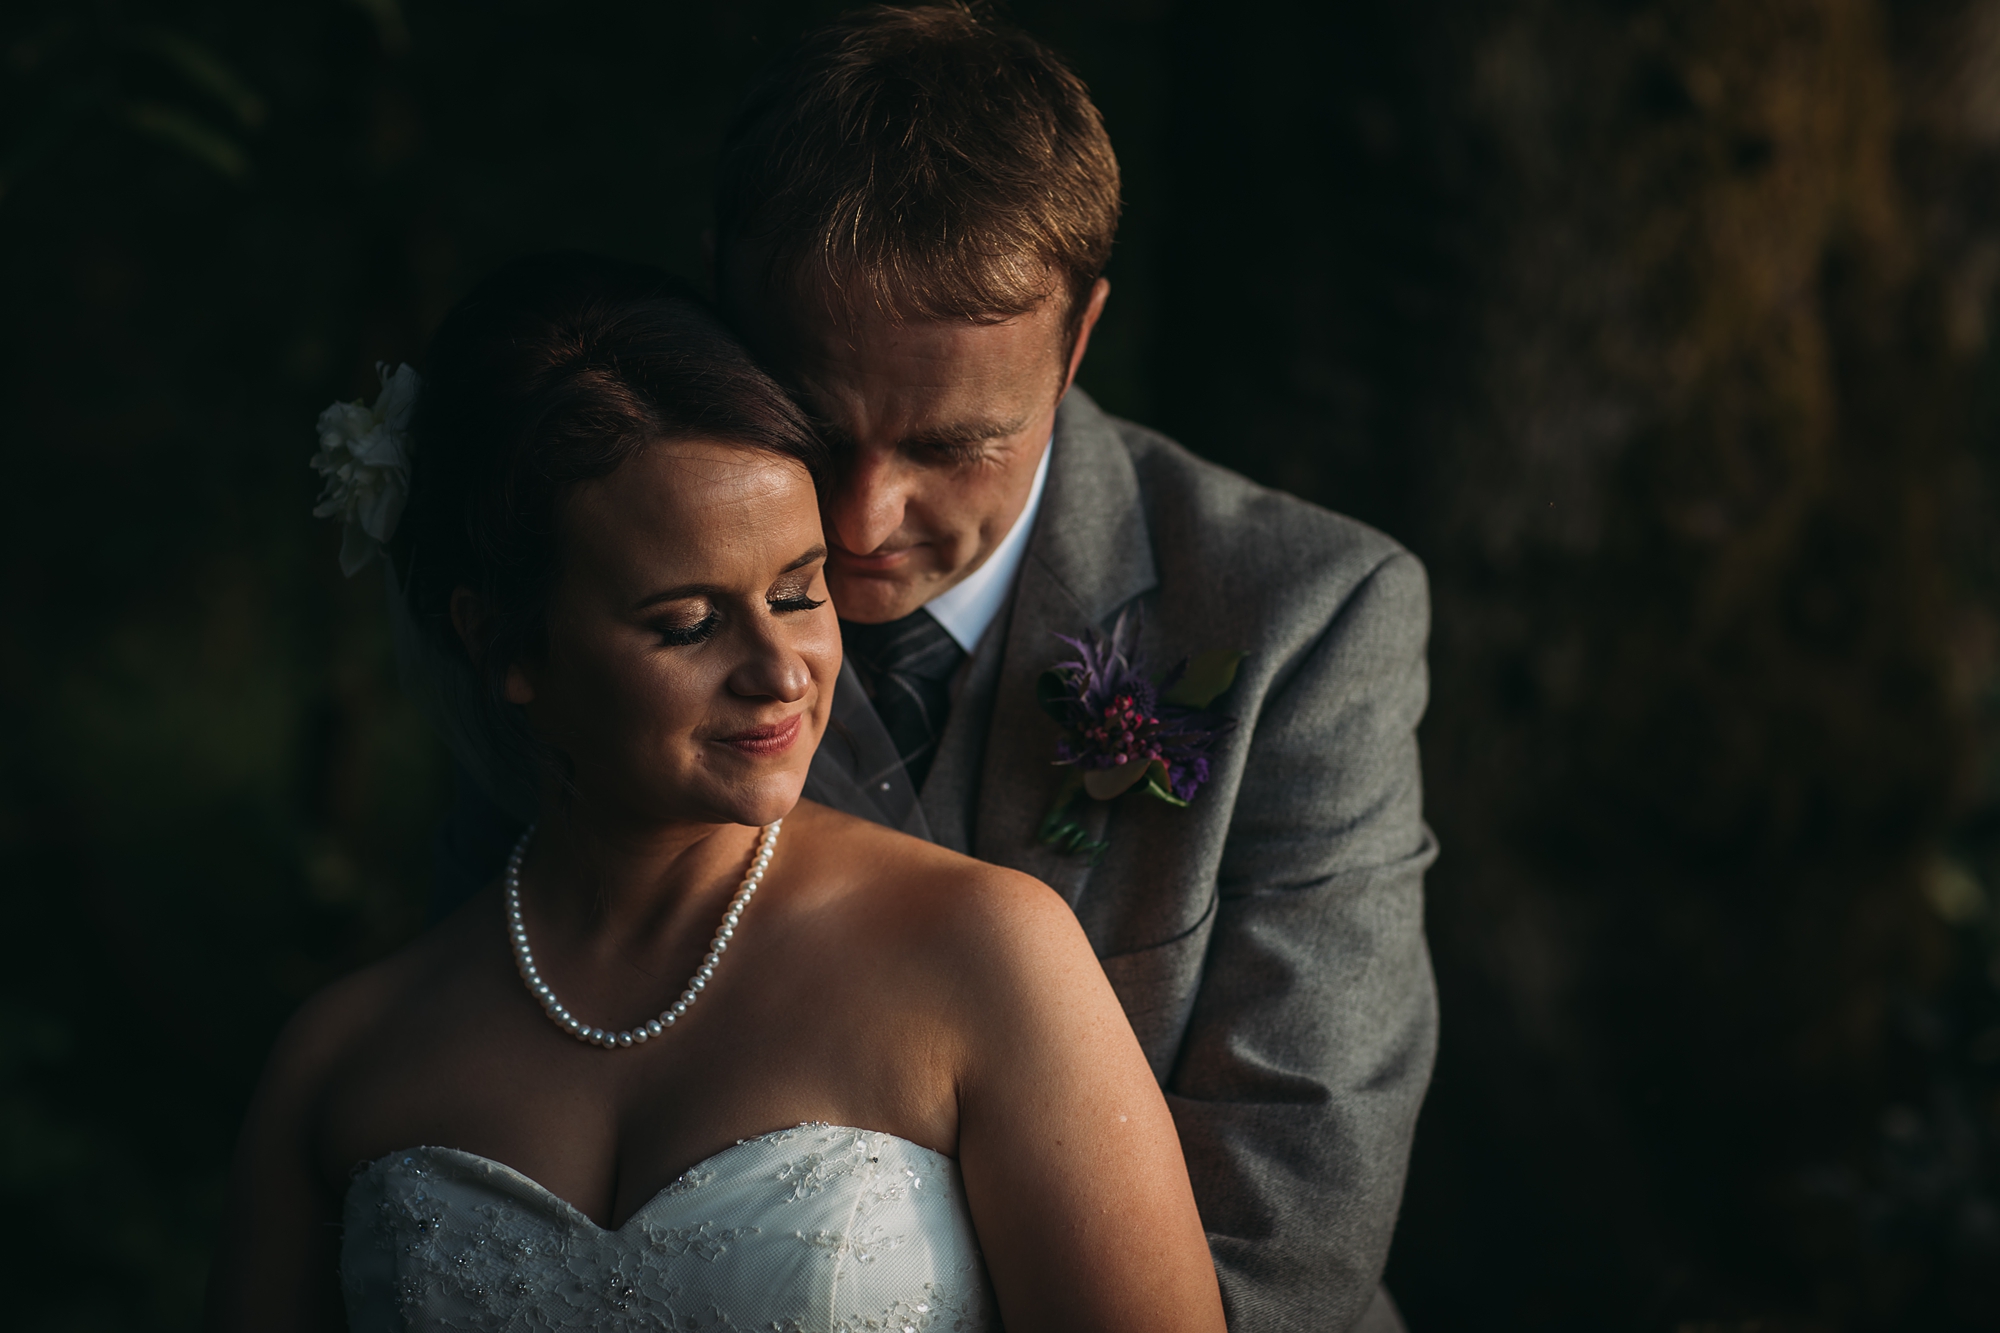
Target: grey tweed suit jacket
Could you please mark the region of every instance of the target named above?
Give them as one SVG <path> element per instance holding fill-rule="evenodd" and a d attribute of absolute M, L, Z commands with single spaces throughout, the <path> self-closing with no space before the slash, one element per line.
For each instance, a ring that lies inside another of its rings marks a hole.
<path fill-rule="evenodd" d="M 962 669 L 939 755 L 919 796 L 850 670 L 843 672 L 829 734 L 815 760 L 807 795 L 1044 880 L 1075 909 L 1169 1099 L 1236 1333 L 1400 1327 L 1378 1286 L 1399 1204 L 1414 1127 L 1434 1059 L 1438 1009 L 1422 923 L 1422 876 L 1436 849 L 1423 820 L 1415 730 L 1425 704 L 1428 591 L 1421 563 L 1379 532 L 1206 463 L 1160 435 L 1108 416 L 1075 389 L 1059 409 L 1047 488 L 1010 604 Z M 1110 803 L 1084 802 L 1081 823 L 1110 847 L 1097 865 L 1037 844 L 1035 832 L 1065 773 L 1052 765 L 1059 729 L 1035 704 L 1035 678 L 1066 653 L 1055 635 L 1110 625 L 1126 607 L 1143 612 L 1143 645 L 1156 665 L 1214 647 L 1248 651 L 1235 685 L 1215 705 L 1241 723 L 1222 748 L 1210 783 L 1185 810 L 1133 793 Z"/>

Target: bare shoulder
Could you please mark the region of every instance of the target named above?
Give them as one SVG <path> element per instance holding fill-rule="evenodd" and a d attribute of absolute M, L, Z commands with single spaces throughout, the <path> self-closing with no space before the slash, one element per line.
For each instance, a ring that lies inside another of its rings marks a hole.
<path fill-rule="evenodd" d="M 803 801 L 786 820 L 787 841 L 808 853 L 816 867 L 839 867 L 838 880 L 842 891 L 873 897 L 880 894 L 907 909 L 935 909 L 954 918 L 973 918 L 1052 915 L 1075 923 L 1067 906 L 1055 892 L 1030 875 L 978 859 L 810 801 Z"/>
<path fill-rule="evenodd" d="M 802 802 L 801 813 L 809 813 L 797 842 L 814 844 L 825 856 L 824 864 L 840 865 L 836 890 L 854 915 L 887 932 L 908 956 L 933 959 L 951 969 L 962 983 L 1027 984 L 1082 963 L 1095 967 L 1094 955 L 1073 912 L 1056 892 L 1029 874 L 984 862 L 852 816 Z"/>
<path fill-rule="evenodd" d="M 312 1097 L 384 1023 L 393 1022 L 419 988 L 439 974 L 455 954 L 465 923 L 455 920 L 442 923 L 403 948 L 328 985 L 309 997 L 281 1030 L 268 1061 L 264 1080 L 268 1091 L 288 1100 Z"/>

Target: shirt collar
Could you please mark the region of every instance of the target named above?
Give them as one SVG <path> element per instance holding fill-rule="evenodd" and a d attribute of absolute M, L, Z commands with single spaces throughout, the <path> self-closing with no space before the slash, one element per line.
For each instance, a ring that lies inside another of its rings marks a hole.
<path fill-rule="evenodd" d="M 1039 463 L 1025 507 L 1006 536 L 979 568 L 948 590 L 932 599 L 925 607 L 960 647 L 971 654 L 1006 602 L 1024 557 L 1048 478 L 1053 435 Z"/>

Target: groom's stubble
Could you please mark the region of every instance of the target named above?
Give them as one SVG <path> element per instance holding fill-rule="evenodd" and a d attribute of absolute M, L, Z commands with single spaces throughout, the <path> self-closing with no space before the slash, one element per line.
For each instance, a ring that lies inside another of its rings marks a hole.
<path fill-rule="evenodd" d="M 823 497 L 828 586 L 842 619 L 877 624 L 906 616 L 977 571 L 1020 518 L 1052 432 L 1055 409 L 1074 378 L 1108 294 L 1108 283 L 1099 278 L 1078 312 L 1057 292 L 1026 313 L 984 320 L 902 317 L 890 312 L 842 310 L 830 292 L 807 290 L 791 301 L 744 299 L 744 290 L 724 272 L 719 283 L 729 319 L 775 366 L 815 414 L 834 448 L 837 466 Z"/>

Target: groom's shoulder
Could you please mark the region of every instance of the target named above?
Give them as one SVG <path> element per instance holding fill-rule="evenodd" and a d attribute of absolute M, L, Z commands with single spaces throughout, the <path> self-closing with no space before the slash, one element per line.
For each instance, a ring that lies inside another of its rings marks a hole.
<path fill-rule="evenodd" d="M 1338 612 L 1364 584 L 1401 618 L 1428 620 L 1428 587 L 1422 563 L 1396 540 L 1368 524 L 1255 481 L 1198 455 L 1159 431 L 1109 415 L 1104 419 L 1129 455 L 1137 478 L 1162 591 L 1173 599 L 1201 589 L 1228 601 L 1238 612 L 1322 622 Z"/>

